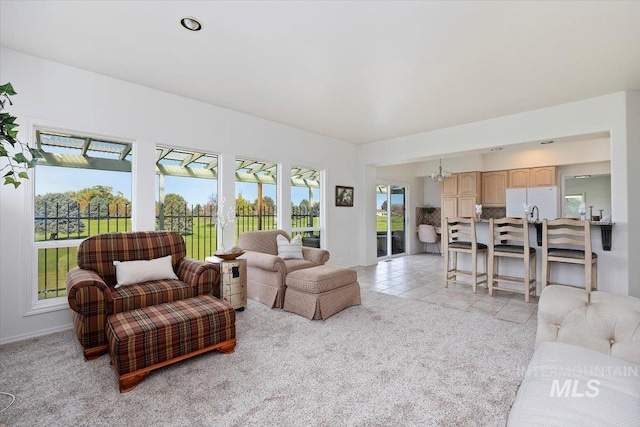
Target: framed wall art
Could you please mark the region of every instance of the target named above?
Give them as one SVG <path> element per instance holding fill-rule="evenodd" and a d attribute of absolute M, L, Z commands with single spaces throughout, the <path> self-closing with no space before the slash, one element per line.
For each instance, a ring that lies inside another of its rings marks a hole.
<path fill-rule="evenodd" d="M 340 186 L 336 186 L 335 205 L 345 207 L 353 207 L 354 187 Z"/>

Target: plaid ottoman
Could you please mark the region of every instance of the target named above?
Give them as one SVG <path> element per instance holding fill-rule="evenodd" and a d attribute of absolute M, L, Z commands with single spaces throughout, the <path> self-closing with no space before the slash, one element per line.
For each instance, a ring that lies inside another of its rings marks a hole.
<path fill-rule="evenodd" d="M 353 269 L 330 265 L 322 265 L 315 267 L 297 270 L 288 274 L 285 279 L 286 287 L 283 309 L 306 317 L 310 319 L 320 319 L 324 320 L 346 308 L 361 303 L 360 288 L 357 278 L 357 274 Z"/>
<path fill-rule="evenodd" d="M 120 392 L 130 391 L 153 370 L 190 357 L 216 349 L 224 353 L 233 353 L 236 342 L 235 335 L 235 311 L 230 305 L 210 295 L 203 295 L 196 297 L 155 305 L 115 314 L 108 318 L 106 332 L 110 357 L 119 380 Z"/>

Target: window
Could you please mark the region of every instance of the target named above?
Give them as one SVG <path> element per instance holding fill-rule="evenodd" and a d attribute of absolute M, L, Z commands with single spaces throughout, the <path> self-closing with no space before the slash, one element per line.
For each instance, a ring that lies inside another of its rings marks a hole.
<path fill-rule="evenodd" d="M 579 212 L 579 208 L 582 203 L 585 203 L 585 194 L 584 193 L 580 194 L 569 194 L 565 195 L 566 208 L 565 213 L 565 217 L 572 218 L 580 218 L 581 216 Z"/>
<path fill-rule="evenodd" d="M 36 130 L 37 147 L 43 156 L 36 165 L 34 175 L 34 249 L 37 253 L 37 301 L 66 296 L 65 278 L 68 271 L 76 266 L 76 249 L 82 239 L 100 233 L 131 230 L 131 143 L 106 140 L 89 136 Z"/>
<path fill-rule="evenodd" d="M 320 216 L 321 205 L 320 188 L 320 170 L 298 167 L 293 167 L 291 171 L 291 195 L 292 235 L 302 234 L 302 241 L 305 246 L 321 248 L 321 225 Z"/>
<path fill-rule="evenodd" d="M 156 229 L 176 231 L 180 232 L 186 241 L 187 257 L 202 260 L 216 251 L 216 225 L 214 219 L 217 207 L 218 183 L 217 179 L 218 161 L 217 155 L 163 147 L 157 147 L 156 175 Z"/>
<path fill-rule="evenodd" d="M 236 239 L 242 233 L 247 231 L 277 229 L 277 164 L 255 160 L 237 158 L 236 163 Z"/>

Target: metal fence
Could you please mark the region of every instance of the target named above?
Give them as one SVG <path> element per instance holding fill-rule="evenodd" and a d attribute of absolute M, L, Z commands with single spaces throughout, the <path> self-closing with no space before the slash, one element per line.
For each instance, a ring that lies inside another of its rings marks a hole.
<path fill-rule="evenodd" d="M 38 291 L 39 299 L 53 298 L 66 295 L 65 278 L 68 271 L 77 265 L 76 254 L 76 245 L 64 245 L 65 240 L 83 239 L 93 235 L 112 232 L 123 232 L 131 230 L 131 204 L 113 205 L 89 204 L 82 210 L 77 202 L 36 205 L 35 226 L 35 241 L 42 244 L 38 249 Z M 188 258 L 203 260 L 217 250 L 215 210 L 201 205 L 189 207 L 186 205 L 177 209 L 158 209 L 156 216 L 156 228 L 180 232 L 184 236 Z M 247 231 L 277 229 L 276 209 L 268 207 L 259 210 L 251 206 L 237 207 L 235 218 L 235 238 Z M 309 208 L 304 207 L 292 207 L 292 228 L 319 227 L 319 208 Z M 304 231 L 296 234 L 303 234 L 303 244 L 319 248 L 319 231 Z M 61 242 L 53 247 L 48 243 L 53 241 Z"/>

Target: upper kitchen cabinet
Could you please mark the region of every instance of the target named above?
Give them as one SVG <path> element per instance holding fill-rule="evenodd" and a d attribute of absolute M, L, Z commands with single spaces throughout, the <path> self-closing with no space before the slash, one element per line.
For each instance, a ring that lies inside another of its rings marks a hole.
<path fill-rule="evenodd" d="M 457 186 L 458 178 L 457 174 L 453 174 L 447 179 L 442 182 L 442 197 L 451 196 L 456 196 L 458 190 Z"/>
<path fill-rule="evenodd" d="M 557 166 L 549 166 L 543 167 L 508 170 L 508 188 L 544 187 L 557 185 L 556 177 L 557 173 Z"/>
<path fill-rule="evenodd" d="M 525 188 L 529 187 L 529 183 L 530 169 L 526 168 L 527 169 L 513 169 L 508 171 L 508 188 Z"/>
<path fill-rule="evenodd" d="M 482 203 L 484 207 L 506 207 L 506 192 L 508 177 L 508 171 L 493 171 L 491 172 L 486 172 L 482 173 Z"/>
<path fill-rule="evenodd" d="M 458 188 L 457 193 L 458 196 L 481 196 L 481 172 L 466 172 L 457 174 L 457 184 Z"/>
<path fill-rule="evenodd" d="M 554 166 L 544 167 L 532 168 L 530 174 L 530 187 L 538 187 L 555 186 L 557 185 L 556 176 L 556 172 L 557 168 Z"/>

